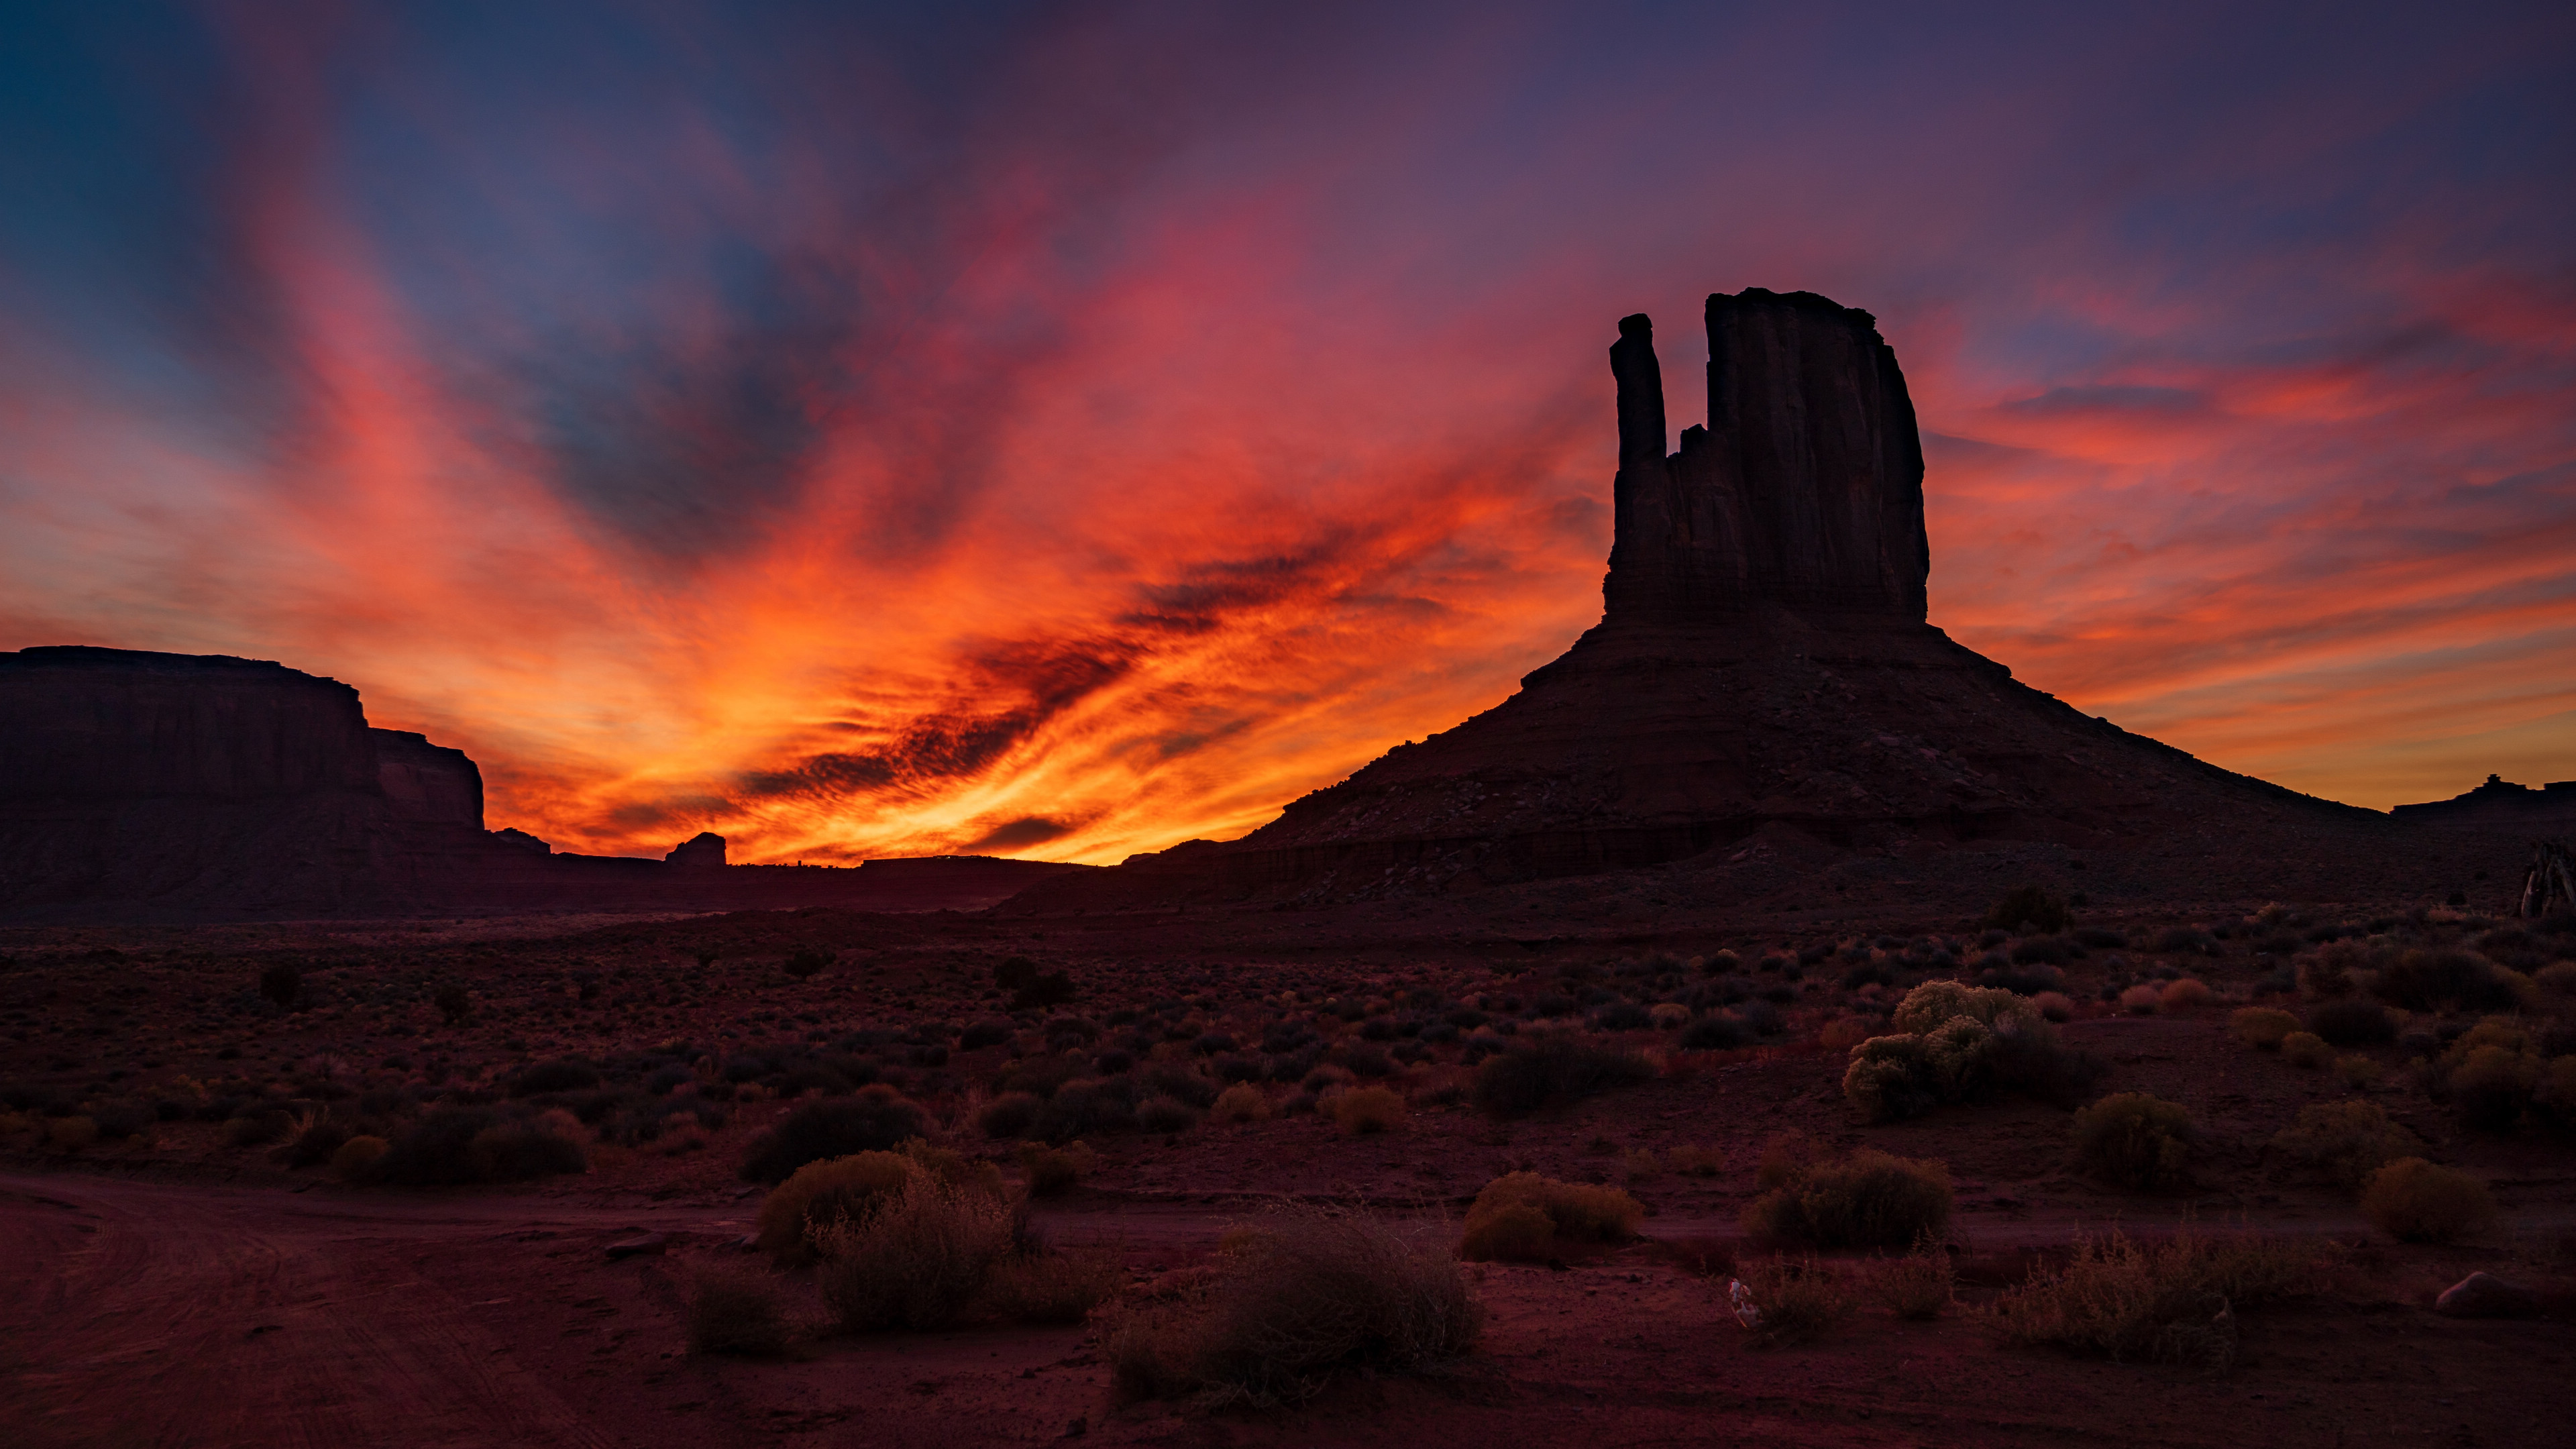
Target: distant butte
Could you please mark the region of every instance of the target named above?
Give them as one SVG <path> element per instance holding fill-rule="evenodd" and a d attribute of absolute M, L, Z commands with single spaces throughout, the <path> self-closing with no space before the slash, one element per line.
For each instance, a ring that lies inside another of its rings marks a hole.
<path fill-rule="evenodd" d="M 1627 316 L 1611 349 L 1620 449 L 1603 620 L 1498 706 L 1422 743 L 1399 746 L 1343 782 L 1290 803 L 1276 821 L 1233 843 L 1193 842 L 1099 875 L 1036 886 L 1012 910 L 1268 896 L 1343 899 L 1580 874 L 1673 861 L 1781 829 L 1838 850 L 1920 848 L 1998 839 L 2112 847 L 2198 826 L 2387 829 L 2388 818 L 2232 773 L 2068 707 L 1928 624 L 1922 446 L 1903 374 L 1871 315 L 1815 295 L 1753 289 L 1707 299 L 1706 417 L 1666 453 L 1665 393 L 1649 318 Z"/>

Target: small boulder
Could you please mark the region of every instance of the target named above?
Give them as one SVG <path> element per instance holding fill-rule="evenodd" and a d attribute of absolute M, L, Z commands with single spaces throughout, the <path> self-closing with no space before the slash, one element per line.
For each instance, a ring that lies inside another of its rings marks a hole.
<path fill-rule="evenodd" d="M 2436 1301 L 2435 1311 L 2446 1316 L 2465 1318 L 2522 1318 L 2536 1315 L 2539 1308 L 2538 1296 L 2531 1290 L 2481 1271 L 2472 1274 L 2443 1292 Z"/>
<path fill-rule="evenodd" d="M 611 1261 L 639 1255 L 661 1255 L 667 1250 L 668 1236 L 662 1233 L 648 1233 L 640 1236 L 609 1244 L 606 1249 L 606 1255 Z"/>

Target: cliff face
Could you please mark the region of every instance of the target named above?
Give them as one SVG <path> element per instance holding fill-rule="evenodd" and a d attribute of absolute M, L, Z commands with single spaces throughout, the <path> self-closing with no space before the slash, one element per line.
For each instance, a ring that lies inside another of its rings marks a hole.
<path fill-rule="evenodd" d="M 268 662 L 81 647 L 48 647 L 0 656 L 0 801 L 97 800 L 163 797 L 238 801 L 374 788 L 378 763 L 356 690 Z"/>
<path fill-rule="evenodd" d="M 1605 590 L 1605 626 L 1682 625 L 1719 621 L 1770 604 L 1808 612 L 1924 621 L 1929 552 L 1923 522 L 1923 462 L 1913 409 L 1897 361 L 1869 315 L 1807 292 L 1784 295 L 1750 289 L 1707 299 L 1707 422 L 1684 430 L 1677 453 L 1664 452 L 1664 399 L 1650 322 L 1643 314 L 1624 319 L 1610 357 L 1619 395 L 1620 469 L 1614 484 L 1616 533 Z"/>

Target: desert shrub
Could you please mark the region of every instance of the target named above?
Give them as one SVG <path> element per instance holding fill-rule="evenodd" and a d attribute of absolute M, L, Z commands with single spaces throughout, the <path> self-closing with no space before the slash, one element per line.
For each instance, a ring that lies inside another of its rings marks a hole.
<path fill-rule="evenodd" d="M 2356 1054 L 2339 1056 L 2333 1065 L 2336 1072 L 2350 1087 L 2366 1090 L 2376 1085 L 2381 1080 L 2382 1070 L 2378 1062 L 2368 1057 Z"/>
<path fill-rule="evenodd" d="M 1923 1036 L 1894 1035 L 1867 1039 L 1854 1050 L 1841 1085 L 1846 1100 L 1870 1122 L 1899 1121 L 1931 1111 L 1943 1102 L 1940 1075 Z"/>
<path fill-rule="evenodd" d="M 1325 1099 L 1320 1105 L 1348 1135 L 1364 1135 L 1392 1130 L 1403 1125 L 1407 1117 L 1407 1107 L 1403 1096 L 1389 1088 L 1373 1086 L 1347 1091 Z"/>
<path fill-rule="evenodd" d="M 2529 1052 L 2503 1045 L 2481 1044 L 2462 1053 L 2454 1048 L 2455 1065 L 2449 1066 L 2445 1086 L 2451 1102 L 2468 1126 L 2500 1132 L 2517 1124 L 2541 1079 L 2541 1061 Z"/>
<path fill-rule="evenodd" d="M 2148 950 L 2164 954 L 2190 953 L 2211 954 L 2217 949 L 2211 932 L 2199 928 L 2179 925 L 2162 929 L 2149 941 Z"/>
<path fill-rule="evenodd" d="M 1934 1319 L 1953 1302 L 1955 1295 L 1955 1268 L 1947 1251 L 1936 1245 L 1918 1245 L 1918 1251 L 1877 1264 L 1871 1272 L 1869 1286 L 1872 1294 L 1898 1318 L 1917 1321 Z"/>
<path fill-rule="evenodd" d="M 1666 1002 L 1654 1006 L 1649 1013 L 1651 1023 L 1656 1029 L 1667 1030 L 1677 1029 L 1688 1023 L 1693 1015 L 1690 1008 L 1677 1002 Z"/>
<path fill-rule="evenodd" d="M 1043 1103 L 1035 1094 L 1023 1091 L 1005 1092 L 985 1105 L 976 1118 L 978 1128 L 987 1138 L 1002 1139 L 1023 1137 L 1028 1134 Z"/>
<path fill-rule="evenodd" d="M 2532 976 L 2534 983 L 2543 993 L 2562 999 L 2576 997 L 2576 961 L 2560 961 L 2542 968 Z"/>
<path fill-rule="evenodd" d="M 2122 990 L 2115 1000 L 2122 1011 L 2131 1015 L 2152 1015 L 2163 1006 L 2162 989 L 2151 983 L 2141 983 Z"/>
<path fill-rule="evenodd" d="M 962 1051 L 976 1050 L 1009 1042 L 1014 1034 L 1014 1027 L 1008 1020 L 989 1019 L 969 1024 L 960 1034 L 958 1049 Z"/>
<path fill-rule="evenodd" d="M 2187 1109 L 2142 1092 L 2110 1095 L 2076 1113 L 2075 1131 L 2079 1158 L 2088 1170 L 2117 1185 L 2140 1191 L 2162 1190 L 2182 1184 L 2187 1174 L 2193 1133 Z"/>
<path fill-rule="evenodd" d="M 1843 1017 L 1826 1024 L 1818 1033 L 1818 1043 L 1830 1050 L 1847 1051 L 1865 1041 L 1873 1032 L 1874 1022 L 1864 1017 Z"/>
<path fill-rule="evenodd" d="M 1020 1233 L 1018 1220 L 1008 1203 L 980 1186 L 944 1181 L 932 1173 L 920 1170 L 861 1217 L 842 1216 L 813 1230 L 812 1241 L 823 1262 L 817 1281 L 825 1305 L 843 1331 L 941 1328 L 964 1316 Z"/>
<path fill-rule="evenodd" d="M 897 1152 L 870 1151 L 806 1163 L 766 1195 L 759 1212 L 754 1241 L 756 1247 L 784 1265 L 806 1261 L 811 1255 L 810 1236 L 812 1229 L 841 1217 L 862 1218 L 920 1171 L 919 1163 Z"/>
<path fill-rule="evenodd" d="M 1018 1153 L 1031 1196 L 1053 1196 L 1070 1190 L 1095 1170 L 1098 1160 L 1097 1154 L 1084 1143 L 1075 1141 L 1059 1148 L 1033 1143 L 1023 1144 Z"/>
<path fill-rule="evenodd" d="M 1642 1055 L 1584 1042 L 1568 1034 L 1553 1033 L 1521 1039 L 1503 1053 L 1489 1058 L 1477 1068 L 1473 1096 L 1477 1108 L 1494 1116 L 1524 1115 L 1549 1105 L 1575 1101 L 1614 1086 L 1651 1079 L 1655 1071 Z"/>
<path fill-rule="evenodd" d="M 1173 1098 L 1194 1109 L 1204 1110 L 1212 1106 L 1219 1093 L 1218 1084 L 1189 1067 L 1174 1062 L 1157 1062 L 1139 1073 L 1141 1094 Z M 1377 1060 L 1383 1064 L 1383 1054 Z M 1386 1075 L 1381 1069 L 1376 1075 Z"/>
<path fill-rule="evenodd" d="M 1713 1177 L 1721 1175 L 1725 1169 L 1727 1158 L 1725 1149 L 1714 1146 L 1684 1145 L 1668 1150 L 1666 1160 L 1670 1170 L 1678 1175 L 1698 1177 Z"/>
<path fill-rule="evenodd" d="M 1195 1398 L 1210 1405 L 1272 1406 L 1310 1399 L 1340 1370 L 1407 1373 L 1431 1367 L 1471 1348 L 1482 1321 L 1454 1259 L 1434 1245 L 1378 1219 L 1284 1212 L 1248 1233 L 1227 1253 L 1213 1282 L 1188 1300 L 1130 1314 L 1107 1334 L 1107 1352 L 1120 1398 Z"/>
<path fill-rule="evenodd" d="M 2036 884 L 2028 884 L 2007 892 L 1986 915 L 1984 924 L 1990 928 L 2010 931 L 2028 925 L 2045 932 L 2064 932 L 2072 923 L 2072 914 L 2065 902 Z"/>
<path fill-rule="evenodd" d="M 1906 1159 L 1866 1149 L 1841 1162 L 1792 1168 L 1783 1182 L 1757 1197 L 1744 1211 L 1746 1232 L 1767 1246 L 1830 1249 L 1858 1247 L 1906 1247 L 1925 1237 L 1939 1237 L 1947 1228 L 1954 1194 L 1946 1166 L 1939 1161 Z"/>
<path fill-rule="evenodd" d="M 2452 1006 L 2471 1011 L 2510 1010 L 2519 1001 L 2510 978 L 2498 968 L 2474 954 L 2453 950 L 2409 949 L 2380 967 L 2370 989 L 2383 1001 L 2411 1010 L 2430 1011 Z"/>
<path fill-rule="evenodd" d="M 2391 1161 L 2420 1154 L 2421 1144 L 2410 1131 L 2390 1120 L 2378 1104 L 2355 1100 L 2303 1106 L 2295 1124 L 2273 1137 L 2272 1148 L 2350 1191 L 2356 1191 L 2381 1167 Z"/>
<path fill-rule="evenodd" d="M 370 1174 L 376 1181 L 407 1186 L 453 1185 L 513 1181 L 586 1170 L 586 1158 L 580 1144 L 527 1119 L 509 1117 L 486 1107 L 455 1107 L 436 1110 L 396 1137 Z"/>
<path fill-rule="evenodd" d="M 923 1110 L 883 1085 L 874 1085 L 853 1098 L 803 1103 L 748 1145 L 738 1173 L 744 1181 L 779 1184 L 809 1162 L 867 1152 L 884 1152 L 927 1134 L 931 1123 Z"/>
<path fill-rule="evenodd" d="M 2262 1007 L 2245 1007 L 2232 1012 L 2229 1019 L 2230 1029 L 2246 1044 L 2260 1050 L 2277 1050 L 2288 1036 L 2300 1030 L 2301 1022 L 2297 1016 L 2288 1011 Z"/>
<path fill-rule="evenodd" d="M 1139 1124 L 1134 1102 L 1135 1084 L 1125 1080 L 1076 1079 L 1063 1085 L 1039 1107 L 1027 1134 L 1049 1143 L 1062 1144 L 1080 1138 L 1133 1131 Z"/>
<path fill-rule="evenodd" d="M 2023 1096 L 2069 1111 L 2094 1095 L 2109 1071 L 2109 1063 L 2097 1053 L 2067 1045 L 2053 1033 L 2032 1023 L 2007 1022 L 1987 1039 L 1979 1065 L 1985 1088 Z"/>
<path fill-rule="evenodd" d="M 2291 1066 L 2302 1069 L 2320 1069 L 2331 1064 L 2334 1057 L 2333 1049 L 2319 1035 L 2306 1031 L 2296 1031 L 2283 1038 L 2280 1047 L 2281 1058 Z"/>
<path fill-rule="evenodd" d="M 782 964 L 782 970 L 791 977 L 800 980 L 807 979 L 834 965 L 838 953 L 811 947 L 799 947 Z"/>
<path fill-rule="evenodd" d="M 2486 1185 L 2470 1175 L 2434 1165 L 2421 1157 L 2406 1157 L 2387 1163 L 2370 1176 L 2362 1192 L 2361 1205 L 2365 1215 L 2379 1228 L 2402 1241 L 2445 1243 L 2487 1226 L 2498 1214 Z"/>
<path fill-rule="evenodd" d="M 2053 1023 L 2061 1023 L 2071 1019 L 2075 1010 L 2075 1003 L 2071 998 L 2059 991 L 2049 990 L 2040 992 L 2032 998 L 2032 1005 L 2044 1020 Z"/>
<path fill-rule="evenodd" d="M 1937 980 L 1923 983 L 1909 991 L 1891 1016 L 1891 1026 L 1899 1033 L 1922 1035 L 1962 1016 L 1990 1028 L 2005 1020 L 2035 1020 L 2036 1014 L 2027 1000 L 2009 991 L 1968 986 L 1955 981 Z"/>
<path fill-rule="evenodd" d="M 452 1028 L 464 1025 L 471 1015 L 472 1001 L 469 992 L 460 983 L 444 983 L 433 993 L 433 1004 L 440 1013 L 444 1024 Z"/>
<path fill-rule="evenodd" d="M 1677 1042 L 1678 1048 L 1688 1051 L 1718 1051 L 1738 1049 L 1751 1043 L 1753 1034 L 1738 1017 L 1722 1013 L 1711 1013 L 1692 1022 L 1682 1030 Z"/>
<path fill-rule="evenodd" d="M 104 1140 L 126 1140 L 145 1136 L 160 1119 L 155 1109 L 149 1104 L 130 1100 L 112 1099 L 91 1104 L 83 1113 L 94 1121 L 99 1137 Z"/>
<path fill-rule="evenodd" d="M 2377 1002 L 2358 997 L 2321 1003 L 2310 1011 L 2306 1024 L 2309 1031 L 2334 1046 L 2345 1047 L 2383 1044 L 2395 1040 L 2395 1023 L 2386 1009 Z"/>
<path fill-rule="evenodd" d="M 98 1138 L 98 1129 L 95 1120 L 85 1115 L 75 1115 L 53 1119 L 45 1124 L 45 1140 L 48 1146 L 60 1151 L 76 1152 L 94 1144 Z"/>
<path fill-rule="evenodd" d="M 372 1135 L 361 1135 L 347 1138 L 331 1156 L 331 1171 L 344 1181 L 364 1181 L 372 1175 L 374 1167 L 390 1148 L 387 1139 Z"/>
<path fill-rule="evenodd" d="M 234 1147 L 263 1146 L 280 1141 L 294 1130 L 295 1119 L 281 1109 L 270 1107 L 255 1107 L 245 1109 L 227 1121 L 224 1130 L 226 1143 Z"/>
<path fill-rule="evenodd" d="M 1472 1260 L 1541 1261 L 1552 1255 L 1559 1238 L 1571 1241 L 1620 1242 L 1632 1238 L 1645 1210 L 1629 1193 L 1609 1187 L 1569 1183 L 1528 1172 L 1515 1172 L 1490 1181 L 1472 1204 L 1466 1216 L 1460 1254 Z"/>
<path fill-rule="evenodd" d="M 1170 1134 L 1186 1131 L 1198 1124 L 1199 1114 L 1190 1105 L 1172 1096 L 1158 1095 L 1147 1099 L 1136 1108 L 1135 1119 L 1139 1127 L 1148 1132 Z"/>
<path fill-rule="evenodd" d="M 294 1120 L 283 1143 L 274 1156 L 289 1167 L 301 1169 L 328 1162 L 353 1133 L 347 1122 L 326 1113 L 309 1112 Z"/>
<path fill-rule="evenodd" d="M 2214 999 L 2213 994 L 2205 983 L 2190 977 L 2180 977 L 2166 984 L 2160 992 L 2160 1007 L 2167 1012 L 2191 1010 L 2207 1006 Z"/>
<path fill-rule="evenodd" d="M 2312 1249 L 2252 1233 L 2210 1236 L 2185 1233 L 2163 1244 L 2142 1244 L 2116 1231 L 2082 1239 L 2063 1265 L 2035 1267 L 2026 1282 L 1997 1296 L 1982 1316 L 2007 1344 L 2055 1346 L 2131 1359 L 2226 1368 L 2234 1357 L 2237 1310 L 2316 1291 L 2324 1284 L 2324 1265 Z"/>
<path fill-rule="evenodd" d="M 1113 1297 L 1125 1279 L 1116 1255 L 1105 1251 L 1022 1254 L 1002 1257 L 994 1264 L 983 1291 L 982 1307 L 997 1317 L 1017 1323 L 1059 1325 L 1082 1323 L 1096 1307 Z"/>
<path fill-rule="evenodd" d="M 1017 992 L 1039 978 L 1040 969 L 1036 962 L 1025 956 L 1014 955 L 1003 960 L 995 966 L 993 976 L 994 984 L 1003 990 Z"/>
<path fill-rule="evenodd" d="M 588 1063 L 573 1059 L 561 1059 L 533 1064 L 518 1074 L 511 1084 L 510 1094 L 516 1098 L 545 1093 L 582 1091 L 596 1088 L 601 1081 L 597 1070 Z"/>
<path fill-rule="evenodd" d="M 1238 1124 L 1265 1121 L 1272 1115 L 1268 1098 L 1258 1087 L 1247 1083 L 1238 1083 L 1219 1094 L 1211 1108 L 1211 1114 L 1218 1122 Z"/>
<path fill-rule="evenodd" d="M 1791 1346 L 1815 1341 L 1849 1318 L 1855 1304 L 1851 1288 L 1838 1268 L 1811 1258 L 1780 1257 L 1745 1263 L 1738 1272 L 1760 1316 L 1752 1331 L 1752 1342 L 1759 1346 Z"/>
<path fill-rule="evenodd" d="M 772 1356 L 785 1350 L 792 1334 L 776 1280 L 754 1265 L 718 1263 L 699 1266 L 690 1276 L 685 1316 L 687 1340 L 692 1353 Z"/>
<path fill-rule="evenodd" d="M 258 979 L 258 991 L 263 998 L 282 1008 L 292 1006 L 301 993 L 301 973 L 291 964 L 277 963 L 264 968 Z"/>
<path fill-rule="evenodd" d="M 2071 933 L 2078 943 L 2088 948 L 2114 950 L 2126 949 L 2129 944 L 2129 938 L 2125 932 L 2118 929 L 2088 927 L 2077 929 Z"/>

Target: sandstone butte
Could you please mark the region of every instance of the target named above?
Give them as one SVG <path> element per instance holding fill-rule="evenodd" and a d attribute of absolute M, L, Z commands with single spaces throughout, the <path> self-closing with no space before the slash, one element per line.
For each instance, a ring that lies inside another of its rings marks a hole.
<path fill-rule="evenodd" d="M 1627 316 L 1610 351 L 1620 436 L 1613 539 L 1601 622 L 1499 705 L 1427 740 L 1397 747 L 1342 782 L 1293 802 L 1274 822 L 1232 843 L 1190 842 L 1102 873 L 1040 884 L 1010 903 L 1013 911 L 1261 898 L 1351 898 L 1598 872 L 1693 857 L 1764 831 L 1793 831 L 1836 849 L 1924 848 L 1984 841 L 2033 841 L 2096 849 L 2219 829 L 2253 861 L 2316 834 L 2385 836 L 2390 818 L 2232 773 L 2063 704 L 1928 623 L 1923 449 L 1903 374 L 1871 315 L 1815 295 L 1751 289 L 1707 298 L 1706 422 L 1688 426 L 1668 453 L 1664 385 L 1648 317 Z"/>

